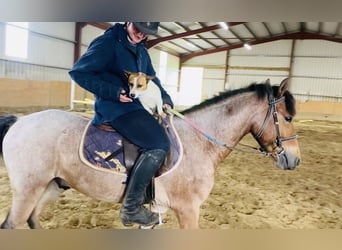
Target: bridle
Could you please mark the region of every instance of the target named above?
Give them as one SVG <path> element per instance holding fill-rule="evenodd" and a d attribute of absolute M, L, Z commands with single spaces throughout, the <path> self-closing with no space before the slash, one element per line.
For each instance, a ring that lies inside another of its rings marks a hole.
<path fill-rule="evenodd" d="M 253 147 L 245 144 L 239 143 L 239 145 L 246 147 L 251 148 L 258 151 L 257 153 L 261 153 L 267 156 L 273 156 L 282 154 L 285 152 L 282 146 L 282 142 L 296 139 L 298 138 L 297 134 L 292 136 L 283 138 L 280 135 L 280 130 L 279 126 L 278 115 L 276 107 L 276 104 L 285 101 L 285 95 L 278 99 L 275 98 L 271 92 L 268 96 L 268 101 L 269 107 L 266 115 L 262 125 L 259 130 L 254 137 L 259 144 L 260 148 Z M 192 121 L 174 109 L 169 108 L 167 111 L 169 113 L 177 116 L 183 120 L 196 130 L 206 137 L 209 140 L 213 142 L 218 145 L 222 146 L 231 150 L 235 150 L 243 152 L 247 152 L 245 150 L 239 149 L 235 147 L 231 147 L 226 144 L 213 136 L 207 133 L 196 124 Z M 261 143 L 260 139 L 271 117 L 272 113 L 276 132 L 276 140 L 266 144 Z M 267 146 L 276 144 L 276 148 L 271 152 L 267 151 Z"/>
<path fill-rule="evenodd" d="M 263 153 L 267 155 L 273 155 L 274 153 L 278 154 L 278 155 L 283 153 L 284 152 L 284 148 L 282 146 L 282 142 L 297 139 L 298 137 L 299 136 L 295 135 L 287 137 L 281 137 L 280 135 L 280 131 L 278 118 L 278 114 L 276 106 L 279 103 L 285 101 L 285 96 L 280 97 L 282 98 L 277 99 L 274 97 L 272 93 L 271 92 L 268 96 L 268 101 L 269 107 L 265 118 L 262 125 L 259 130 L 254 137 L 259 142 L 260 146 L 261 146 L 259 150 Z M 276 137 L 275 141 L 265 144 L 260 143 L 260 138 L 262 135 L 271 117 L 271 113 L 272 114 L 276 133 Z M 276 147 L 272 152 L 267 152 L 267 147 L 270 145 L 274 145 L 275 143 Z"/>

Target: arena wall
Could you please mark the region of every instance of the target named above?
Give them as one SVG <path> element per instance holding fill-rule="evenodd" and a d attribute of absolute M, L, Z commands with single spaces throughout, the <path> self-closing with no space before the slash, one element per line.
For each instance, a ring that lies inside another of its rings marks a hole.
<path fill-rule="evenodd" d="M 39 107 L 43 109 L 52 108 L 59 108 L 68 109 L 70 106 L 70 82 L 58 81 L 36 81 L 28 80 L 8 79 L 0 78 L 0 110 L 9 110 L 19 108 L 28 108 Z M 303 102 L 297 100 L 297 113 L 299 114 L 303 113 L 308 114 L 337 115 L 342 115 L 342 102 L 307 101 Z M 79 100 L 92 99 L 92 95 L 88 92 L 76 85 L 75 94 L 75 99 Z M 78 103 L 78 106 L 84 107 L 86 106 Z"/>
<path fill-rule="evenodd" d="M 296 105 L 297 109 L 297 113 L 310 113 L 314 114 L 331 115 L 342 115 L 342 102 L 332 102 L 316 101 L 298 102 L 298 100 Z"/>
<path fill-rule="evenodd" d="M 14 79 L 0 78 L 0 107 L 2 110 L 6 109 L 21 108 L 25 108 L 40 107 L 45 109 L 54 107 L 66 108 L 70 108 L 70 82 L 60 81 L 42 81 L 26 80 Z M 83 99 L 88 97 L 84 90 L 77 86 L 75 93 L 77 99 Z"/>

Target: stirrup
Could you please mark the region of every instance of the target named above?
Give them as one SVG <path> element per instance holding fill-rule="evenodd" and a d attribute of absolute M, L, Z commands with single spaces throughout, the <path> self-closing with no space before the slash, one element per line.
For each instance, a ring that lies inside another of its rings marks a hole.
<path fill-rule="evenodd" d="M 160 218 L 159 220 L 159 215 L 149 210 L 146 207 L 142 206 L 140 206 L 136 213 L 131 213 L 123 211 L 124 209 L 121 210 L 120 215 L 121 220 L 123 225 L 128 227 L 137 224 L 141 226 L 152 226 L 158 224 L 159 224 Z"/>
<path fill-rule="evenodd" d="M 158 211 L 158 223 L 149 226 L 139 225 L 139 229 L 153 229 L 157 226 L 159 226 L 165 223 L 165 222 L 162 217 L 162 215 L 160 211 Z M 154 199 L 150 204 L 150 211 L 153 204 L 154 206 L 156 203 Z"/>

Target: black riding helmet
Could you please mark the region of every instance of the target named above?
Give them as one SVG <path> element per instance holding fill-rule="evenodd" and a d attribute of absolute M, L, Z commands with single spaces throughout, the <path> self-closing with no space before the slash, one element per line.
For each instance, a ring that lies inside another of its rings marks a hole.
<path fill-rule="evenodd" d="M 161 22 L 133 22 L 134 26 L 140 31 L 146 34 L 147 35 L 153 35 L 157 33 L 158 31 L 159 23 Z"/>

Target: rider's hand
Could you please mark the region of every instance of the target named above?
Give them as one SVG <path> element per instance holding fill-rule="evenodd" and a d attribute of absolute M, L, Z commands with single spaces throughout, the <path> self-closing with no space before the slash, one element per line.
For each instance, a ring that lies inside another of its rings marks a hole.
<path fill-rule="evenodd" d="M 173 108 L 168 104 L 166 103 L 164 104 L 163 105 L 163 110 L 166 114 L 170 115 L 170 113 L 168 111 Z"/>
<path fill-rule="evenodd" d="M 132 102 L 133 100 L 126 95 L 126 92 L 123 88 L 120 93 L 119 100 L 121 102 Z"/>

